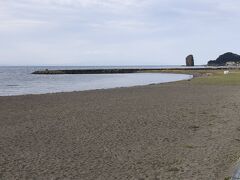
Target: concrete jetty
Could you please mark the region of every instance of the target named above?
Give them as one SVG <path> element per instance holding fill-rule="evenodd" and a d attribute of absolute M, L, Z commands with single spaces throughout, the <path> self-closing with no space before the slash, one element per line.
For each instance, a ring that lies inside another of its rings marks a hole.
<path fill-rule="evenodd" d="M 188 68 L 190 67 L 169 68 L 128 68 L 110 69 L 80 69 L 62 70 L 49 70 L 47 69 L 43 70 L 39 70 L 32 73 L 33 74 L 56 75 L 59 74 L 114 74 L 133 73 L 141 73 L 155 71 L 168 71 L 187 70 L 185 71 L 194 70 L 196 71 L 201 70 L 222 70 L 239 69 L 239 67 L 232 67 L 224 66 L 218 67 L 214 66 L 216 67 L 194 67 Z"/>

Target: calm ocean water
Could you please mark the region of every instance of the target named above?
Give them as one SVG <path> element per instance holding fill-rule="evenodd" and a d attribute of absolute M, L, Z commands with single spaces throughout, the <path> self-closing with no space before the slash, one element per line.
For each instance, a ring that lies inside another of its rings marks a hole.
<path fill-rule="evenodd" d="M 56 69 L 78 69 L 109 68 L 120 68 L 118 67 L 68 67 L 54 67 L 0 67 L 0 96 L 24 95 L 27 94 L 39 94 L 61 92 L 82 91 L 86 90 L 103 89 L 121 87 L 127 87 L 140 85 L 144 85 L 156 83 L 161 83 L 177 81 L 192 78 L 191 75 L 168 74 L 148 73 L 121 74 L 102 74 L 94 75 L 96 74 L 88 75 L 35 75 L 31 74 L 34 70 L 49 69 L 49 70 Z M 158 68 L 155 66 L 149 67 L 146 68 Z M 130 68 L 128 67 L 120 67 L 123 68 Z"/>

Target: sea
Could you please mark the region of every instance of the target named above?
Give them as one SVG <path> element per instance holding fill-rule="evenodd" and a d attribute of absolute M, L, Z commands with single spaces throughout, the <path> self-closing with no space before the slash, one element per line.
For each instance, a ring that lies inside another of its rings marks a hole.
<path fill-rule="evenodd" d="M 91 66 L 87 67 L 69 66 L 66 67 L 62 66 L 16 66 L 18 67 L 10 66 L 0 66 L 0 96 L 13 96 L 20 95 L 37 94 L 41 94 L 63 92 L 81 91 L 101 89 L 105 89 L 123 87 L 128 87 L 163 83 L 191 79 L 192 75 L 176 74 L 152 73 L 142 73 L 120 74 L 85 74 L 73 75 L 69 74 L 63 75 L 37 75 L 31 73 L 35 71 L 47 69 L 51 70 L 72 69 L 103 69 L 110 68 L 108 69 L 123 68 L 147 68 L 151 69 L 169 67 L 167 66 L 103 66 L 99 66 L 95 67 Z"/>

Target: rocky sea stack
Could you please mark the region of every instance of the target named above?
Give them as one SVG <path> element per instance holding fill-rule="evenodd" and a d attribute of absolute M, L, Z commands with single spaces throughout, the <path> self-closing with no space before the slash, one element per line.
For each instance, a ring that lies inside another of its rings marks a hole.
<path fill-rule="evenodd" d="M 232 53 L 233 52 L 229 52 L 227 53 L 226 53 L 222 55 L 219 56 L 216 60 L 212 60 L 208 62 L 208 66 L 221 66 L 232 65 L 236 65 L 240 63 L 240 55 Z"/>
<path fill-rule="evenodd" d="M 186 66 L 194 66 L 194 59 L 193 55 L 190 55 L 186 57 Z"/>

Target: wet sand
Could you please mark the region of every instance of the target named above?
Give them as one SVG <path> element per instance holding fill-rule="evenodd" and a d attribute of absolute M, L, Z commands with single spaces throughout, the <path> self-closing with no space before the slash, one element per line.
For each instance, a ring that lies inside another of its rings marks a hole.
<path fill-rule="evenodd" d="M 240 86 L 197 85 L 187 81 L 182 82 L 127 88 L 122 88 L 106 90 L 38 95 L 33 95 L 10 97 L 0 97 L 0 179 L 81 179 L 85 180 L 96 179 L 102 180 L 111 179 L 131 179 L 190 180 L 223 179 L 229 176 L 232 167 L 240 155 Z"/>

